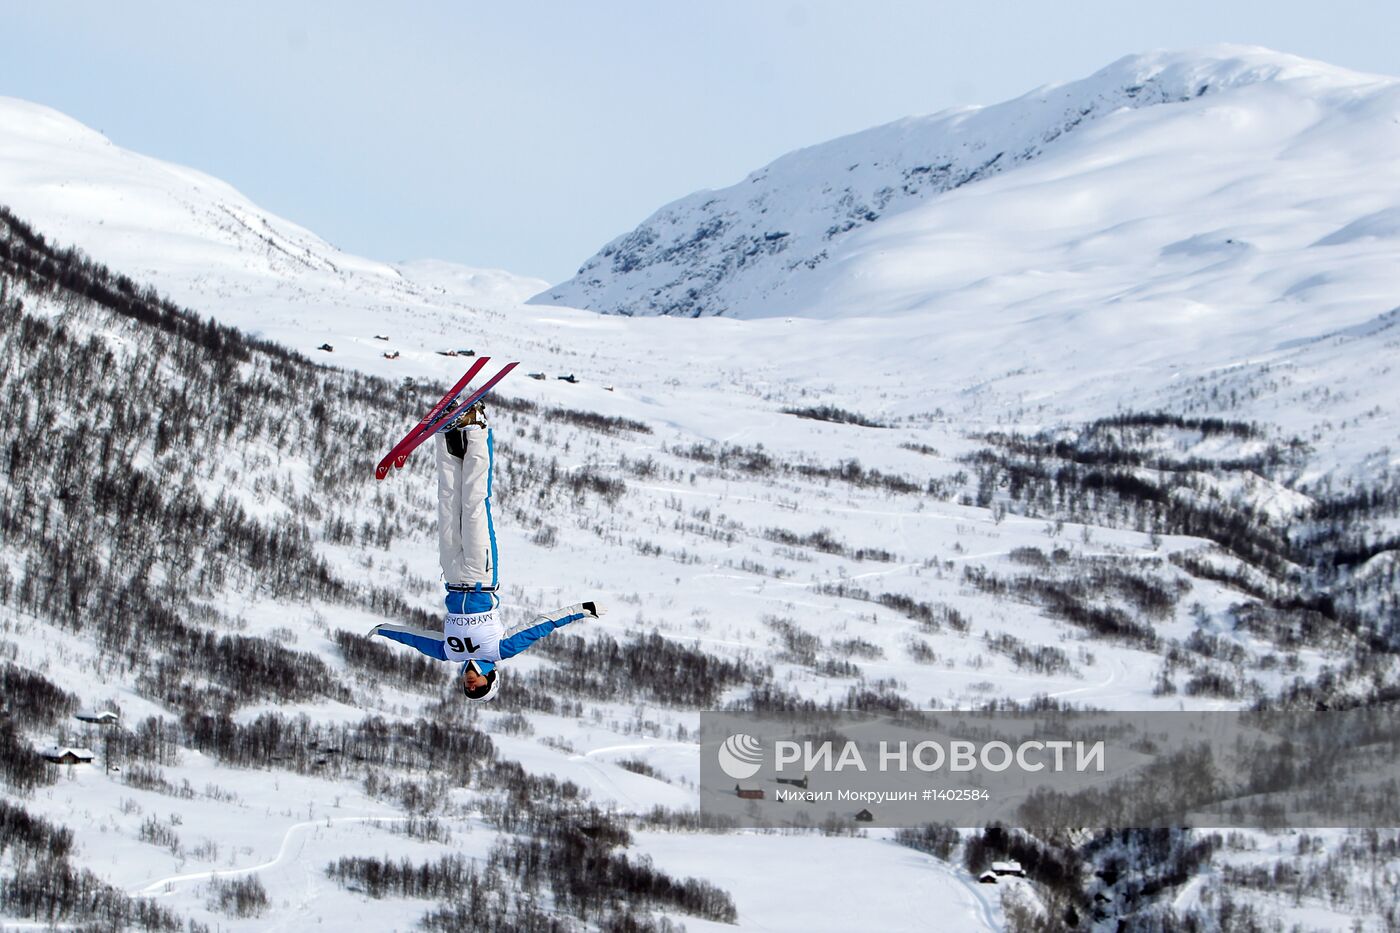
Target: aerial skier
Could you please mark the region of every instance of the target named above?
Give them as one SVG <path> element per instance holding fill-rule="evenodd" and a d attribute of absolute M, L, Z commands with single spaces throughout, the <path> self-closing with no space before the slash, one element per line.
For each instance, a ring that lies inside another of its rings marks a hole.
<path fill-rule="evenodd" d="M 460 677 L 465 696 L 472 701 L 489 701 L 497 695 L 501 682 L 499 663 L 517 655 L 557 629 L 585 618 L 598 618 L 605 610 L 594 600 L 568 606 L 506 630 L 498 611 L 497 541 L 491 513 L 492 475 L 494 464 L 493 439 L 482 402 L 477 401 L 435 438 L 439 558 L 446 589 L 446 611 L 441 630 L 389 623 L 378 625 L 370 632 L 410 646 L 434 659 L 462 662 Z"/>

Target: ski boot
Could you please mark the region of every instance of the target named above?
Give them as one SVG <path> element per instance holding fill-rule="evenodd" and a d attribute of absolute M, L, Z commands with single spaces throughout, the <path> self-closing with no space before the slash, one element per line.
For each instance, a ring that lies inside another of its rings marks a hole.
<path fill-rule="evenodd" d="M 465 455 L 468 431 L 486 429 L 488 425 L 483 401 L 477 401 L 454 420 L 444 433 L 448 452 L 453 456 L 460 458 Z"/>

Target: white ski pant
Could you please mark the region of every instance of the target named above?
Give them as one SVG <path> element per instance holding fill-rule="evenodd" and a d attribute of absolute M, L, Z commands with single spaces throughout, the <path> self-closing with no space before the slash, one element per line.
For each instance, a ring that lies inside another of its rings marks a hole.
<path fill-rule="evenodd" d="M 438 522 L 440 563 L 445 582 L 449 584 L 481 584 L 484 588 L 497 586 L 496 542 L 491 513 L 493 446 L 490 430 L 472 426 L 463 433 L 467 440 L 465 455 L 459 459 L 448 452 L 445 435 L 439 434 L 435 440 L 438 487 Z"/>

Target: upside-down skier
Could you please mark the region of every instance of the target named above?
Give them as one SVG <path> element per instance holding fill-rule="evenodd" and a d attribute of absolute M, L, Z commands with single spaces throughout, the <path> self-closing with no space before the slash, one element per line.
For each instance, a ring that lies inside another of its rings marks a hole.
<path fill-rule="evenodd" d="M 494 455 L 492 435 L 482 402 L 475 403 L 434 439 L 438 493 L 437 503 L 439 556 L 446 589 L 446 611 L 440 631 L 390 623 L 378 625 L 370 632 L 410 646 L 434 659 L 462 662 L 461 677 L 462 689 L 469 700 L 489 701 L 499 692 L 501 681 L 498 663 L 517 655 L 558 628 L 584 618 L 597 618 L 605 611 L 595 600 L 566 607 L 507 630 L 499 618 L 497 543 L 491 512 L 492 478 Z"/>

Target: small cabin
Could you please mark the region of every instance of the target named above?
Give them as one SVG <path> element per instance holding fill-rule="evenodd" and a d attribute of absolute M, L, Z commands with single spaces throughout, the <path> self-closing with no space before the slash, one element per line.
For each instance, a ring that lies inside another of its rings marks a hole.
<path fill-rule="evenodd" d="M 528 374 L 529 378 L 537 380 L 544 380 L 547 378 L 547 374 L 543 372 L 532 372 Z"/>
<path fill-rule="evenodd" d="M 805 789 L 809 787 L 809 777 L 805 772 L 801 778 L 791 778 L 777 777 L 776 780 L 779 783 L 799 787 Z"/>
<path fill-rule="evenodd" d="M 388 341 L 390 338 L 386 335 L 379 335 L 374 335 L 374 339 L 382 341 Z"/>
<path fill-rule="evenodd" d="M 120 722 L 119 714 L 110 710 L 94 710 L 82 709 L 75 714 L 75 718 L 81 721 L 102 725 L 114 725 Z"/>
<path fill-rule="evenodd" d="M 872 812 L 868 809 L 863 809 L 855 814 L 854 819 L 859 822 L 873 822 L 874 816 Z"/>
<path fill-rule="evenodd" d="M 736 783 L 735 789 L 736 795 L 742 799 L 756 799 L 758 800 L 765 799 L 765 793 L 763 789 L 759 788 L 744 788 Z"/>
<path fill-rule="evenodd" d="M 457 350 L 439 350 L 435 353 L 447 357 L 457 357 L 458 355 Z"/>
<path fill-rule="evenodd" d="M 328 343 L 324 343 L 316 349 L 327 352 L 334 352 L 333 346 Z"/>
<path fill-rule="evenodd" d="M 385 359 L 392 360 L 397 360 L 400 356 L 400 351 L 396 350 L 391 353 L 386 352 L 382 354 Z"/>
<path fill-rule="evenodd" d="M 1025 873 L 1019 862 L 1014 860 L 996 861 L 992 863 L 991 870 L 998 876 L 1004 876 L 1008 875 L 1018 877 L 1025 877 Z"/>
<path fill-rule="evenodd" d="M 85 748 L 62 746 L 50 746 L 39 750 L 40 756 L 49 762 L 68 765 L 79 764 L 91 764 L 95 757 L 93 752 Z"/>
<path fill-rule="evenodd" d="M 476 357 L 475 349 L 458 349 L 456 351 L 457 355 L 468 357 Z"/>
<path fill-rule="evenodd" d="M 576 375 L 572 374 L 556 376 L 558 380 L 567 382 L 573 384 L 577 384 L 579 381 Z"/>
<path fill-rule="evenodd" d="M 997 876 L 992 870 L 988 870 L 981 873 L 978 878 L 979 883 L 984 884 L 998 884 Z"/>

